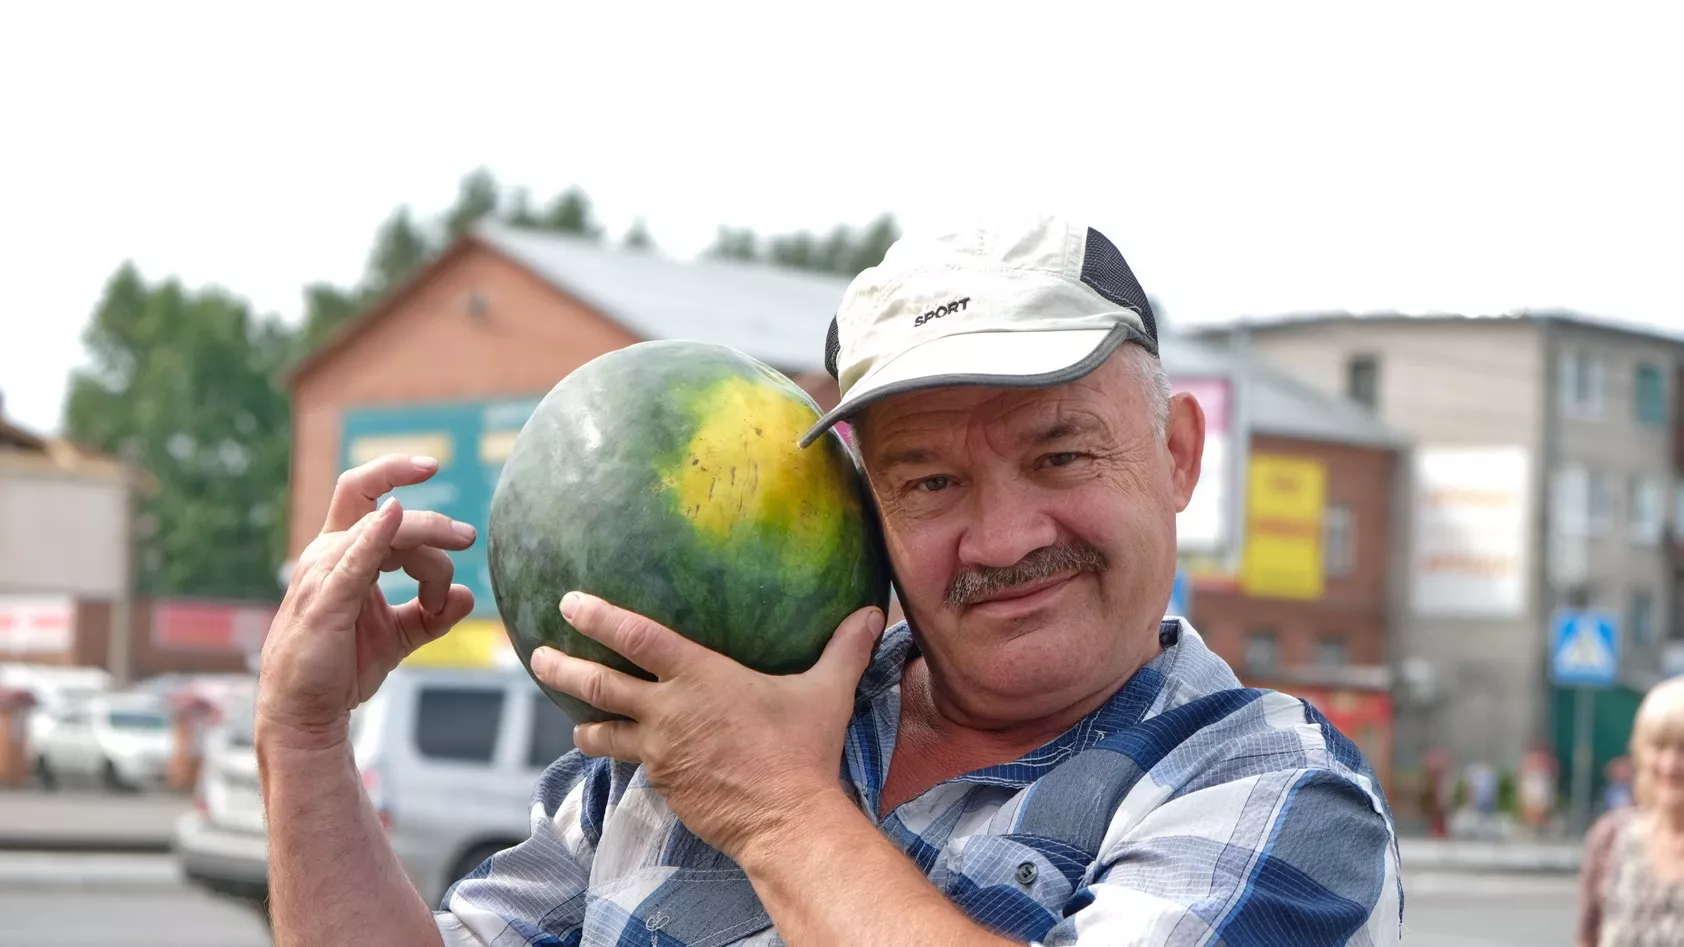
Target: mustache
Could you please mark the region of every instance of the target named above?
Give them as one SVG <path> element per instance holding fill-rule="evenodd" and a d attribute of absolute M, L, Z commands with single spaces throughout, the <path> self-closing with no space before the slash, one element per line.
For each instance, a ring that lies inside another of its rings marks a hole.
<path fill-rule="evenodd" d="M 1098 548 L 1079 540 L 1070 540 L 1035 549 L 1010 567 L 981 567 L 964 570 L 955 576 L 948 585 L 946 599 L 948 606 L 961 607 L 1020 586 L 1067 573 L 1101 572 L 1108 567 L 1107 557 Z"/>

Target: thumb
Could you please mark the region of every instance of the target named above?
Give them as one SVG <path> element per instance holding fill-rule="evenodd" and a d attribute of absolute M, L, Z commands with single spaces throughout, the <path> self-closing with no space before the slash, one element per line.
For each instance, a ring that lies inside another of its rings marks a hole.
<path fill-rule="evenodd" d="M 833 635 L 813 669 L 813 673 L 853 686 L 857 684 L 869 665 L 879 636 L 884 629 L 885 617 L 881 609 L 874 606 L 858 610 L 846 618 Z"/>

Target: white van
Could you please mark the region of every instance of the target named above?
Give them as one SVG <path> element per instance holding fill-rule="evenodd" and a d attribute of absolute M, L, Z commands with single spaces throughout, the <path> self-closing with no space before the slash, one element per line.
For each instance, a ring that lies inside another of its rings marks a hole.
<path fill-rule="evenodd" d="M 454 668 L 401 665 L 392 672 L 372 698 L 352 714 L 353 757 L 402 863 L 424 899 L 437 906 L 449 885 L 498 851 L 519 843 L 529 835 L 531 791 L 545 768 L 572 749 L 572 722 L 538 689 L 522 667 Z M 232 702 L 226 719 L 209 733 L 193 811 L 178 822 L 174 847 L 186 878 L 201 887 L 261 904 L 267 896 L 266 837 L 252 733 L 250 697 Z"/>

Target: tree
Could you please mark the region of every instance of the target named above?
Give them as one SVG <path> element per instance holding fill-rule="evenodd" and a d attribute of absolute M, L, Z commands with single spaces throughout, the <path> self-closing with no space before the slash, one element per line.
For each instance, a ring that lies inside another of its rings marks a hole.
<path fill-rule="evenodd" d="M 461 236 L 479 221 L 495 213 L 500 203 L 498 186 L 494 178 L 486 168 L 479 168 L 467 175 L 460 184 L 456 201 L 445 217 L 445 230 L 451 239 Z"/>
<path fill-rule="evenodd" d="M 275 599 L 274 569 L 284 551 L 284 493 L 288 469 L 288 406 L 273 377 L 294 346 L 289 331 L 273 319 L 255 319 L 245 302 L 218 290 L 191 291 L 172 280 L 150 287 L 131 264 L 122 265 L 109 281 L 83 338 L 93 365 L 72 375 L 63 428 L 71 439 L 132 461 L 149 473 L 158 487 L 137 498 L 136 588 L 139 594 Z"/>
<path fill-rule="evenodd" d="M 579 235 L 595 240 L 600 239 L 603 234 L 602 228 L 594 219 L 590 200 L 581 189 L 574 187 L 557 196 L 546 209 L 538 222 L 541 228 L 549 231 Z"/>
<path fill-rule="evenodd" d="M 798 269 L 837 274 L 850 277 L 881 262 L 888 249 L 901 236 L 892 216 L 886 214 L 879 217 L 859 235 L 846 226 L 836 226 L 821 240 L 810 232 L 802 231 L 772 236 L 766 242 L 766 260 L 777 265 Z M 757 239 L 751 230 L 720 227 L 715 243 L 706 253 L 711 257 L 748 260 L 758 259 Z"/>
<path fill-rule="evenodd" d="M 654 242 L 643 219 L 639 217 L 633 223 L 631 227 L 623 238 L 623 246 L 629 250 L 648 251 L 654 249 Z"/>
<path fill-rule="evenodd" d="M 902 235 L 892 215 L 884 214 L 877 218 L 868 228 L 860 240 L 854 245 L 851 258 L 836 270 L 851 277 L 866 269 L 881 263 L 891 245 Z"/>
<path fill-rule="evenodd" d="M 714 243 L 705 251 L 705 255 L 712 258 L 751 261 L 759 259 L 757 239 L 752 230 L 745 228 L 740 229 L 721 226 L 718 230 Z"/>
<path fill-rule="evenodd" d="M 387 219 L 376 233 L 374 246 L 366 264 L 363 287 L 365 294 L 378 297 L 393 289 L 422 267 L 435 254 L 435 249 L 412 219 L 407 206 L 401 206 Z"/>

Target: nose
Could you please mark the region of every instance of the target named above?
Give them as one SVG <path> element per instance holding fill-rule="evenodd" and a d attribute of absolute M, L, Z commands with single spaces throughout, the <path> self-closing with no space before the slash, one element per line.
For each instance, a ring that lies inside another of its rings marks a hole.
<path fill-rule="evenodd" d="M 1001 482 L 977 483 L 969 498 L 968 523 L 959 546 L 959 557 L 964 566 L 1005 568 L 1014 565 L 1034 550 L 1056 543 L 1059 532 L 1053 518 L 1037 499 L 1034 491 L 1021 483 L 1005 481 Z"/>

